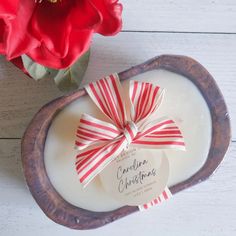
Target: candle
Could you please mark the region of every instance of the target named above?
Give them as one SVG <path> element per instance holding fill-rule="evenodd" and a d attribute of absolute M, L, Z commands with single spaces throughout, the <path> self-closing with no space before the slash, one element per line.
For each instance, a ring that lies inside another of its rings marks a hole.
<path fill-rule="evenodd" d="M 157 117 L 167 116 L 174 119 L 181 130 L 185 139 L 187 151 L 186 152 L 171 150 L 164 151 L 169 161 L 170 174 L 168 182 L 168 186 L 184 181 L 193 175 L 202 167 L 206 160 L 210 145 L 211 139 L 211 116 L 207 104 L 195 85 L 185 77 L 163 70 L 155 70 L 133 77 L 134 80 L 149 82 L 166 89 L 166 91 L 163 102 L 157 113 Z M 88 96 L 84 96 L 69 105 L 62 110 L 53 121 L 48 133 L 45 145 L 44 157 L 46 170 L 51 182 L 54 187 L 63 198 L 75 206 L 94 211 L 110 211 L 122 206 L 122 204 L 115 200 L 103 190 L 99 177 L 96 177 L 84 190 L 80 183 L 75 168 L 75 157 L 77 152 L 74 149 L 75 133 L 82 113 L 86 113 L 92 115 L 97 118 L 107 120 L 94 104 Z M 128 87 L 129 79 L 123 83 L 126 94 L 128 94 Z M 157 150 L 148 150 L 148 155 L 157 156 Z"/>

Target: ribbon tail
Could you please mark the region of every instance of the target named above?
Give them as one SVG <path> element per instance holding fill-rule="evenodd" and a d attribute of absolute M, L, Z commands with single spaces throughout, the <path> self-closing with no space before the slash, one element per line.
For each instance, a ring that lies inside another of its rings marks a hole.
<path fill-rule="evenodd" d="M 122 152 L 125 147 L 127 143 L 124 137 L 122 139 L 111 142 L 110 142 L 102 147 L 98 147 L 87 151 L 85 151 L 77 155 L 76 166 L 76 168 L 81 184 L 85 187 L 112 161 Z"/>
<path fill-rule="evenodd" d="M 156 198 L 149 202 L 145 204 L 141 205 L 138 206 L 139 210 L 142 211 L 146 210 L 154 206 L 159 205 L 164 202 L 171 198 L 172 197 L 172 193 L 170 191 L 168 187 L 166 187 L 164 191 Z"/>

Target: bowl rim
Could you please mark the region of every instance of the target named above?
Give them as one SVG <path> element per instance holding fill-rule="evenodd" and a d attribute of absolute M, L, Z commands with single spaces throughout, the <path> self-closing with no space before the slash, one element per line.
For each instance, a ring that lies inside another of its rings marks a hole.
<path fill-rule="evenodd" d="M 21 153 L 23 170 L 27 184 L 32 195 L 42 210 L 50 219 L 59 224 L 75 229 L 91 229 L 99 227 L 135 212 L 138 211 L 138 207 L 132 206 L 125 206 L 115 210 L 107 212 L 94 212 L 77 207 L 71 204 L 61 197 L 51 183 L 46 171 L 44 163 L 44 150 L 47 133 L 54 118 L 64 107 L 79 98 L 86 95 L 85 89 L 81 89 L 66 95 L 62 96 L 51 101 L 40 109 L 33 118 L 26 130 L 22 139 L 22 144 Z M 205 180 L 214 172 L 224 158 L 226 152 L 231 140 L 231 132 L 229 114 L 222 94 L 213 78 L 210 74 L 200 63 L 189 57 L 177 55 L 161 55 L 117 74 L 121 80 L 129 79 L 139 74 L 158 69 L 162 69 L 182 75 L 194 83 L 201 93 L 209 108 L 212 121 L 212 137 L 211 144 L 207 159 L 201 169 L 188 179 L 175 185 L 170 187 L 170 191 L 174 194 L 192 186 Z"/>

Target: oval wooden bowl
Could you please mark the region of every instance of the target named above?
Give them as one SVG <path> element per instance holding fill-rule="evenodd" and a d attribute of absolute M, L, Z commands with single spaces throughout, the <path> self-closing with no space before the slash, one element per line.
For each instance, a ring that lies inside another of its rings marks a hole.
<path fill-rule="evenodd" d="M 31 193 L 40 207 L 49 218 L 62 225 L 75 229 L 90 229 L 102 226 L 139 210 L 137 207 L 129 206 L 125 206 L 116 210 L 108 212 L 94 212 L 74 206 L 63 199 L 57 192 L 52 185 L 46 173 L 44 162 L 44 148 L 45 142 L 49 128 L 55 116 L 67 105 L 79 98 L 86 95 L 86 91 L 82 89 L 68 95 L 57 98 L 41 108 L 29 125 L 22 140 L 22 161 L 25 177 Z M 208 178 L 215 170 L 223 159 L 229 145 L 231 139 L 230 124 L 226 105 L 222 95 L 213 78 L 205 68 L 193 59 L 183 56 L 167 55 L 163 55 L 152 59 L 140 65 L 135 66 L 118 74 L 120 79 L 124 80 L 145 72 L 158 69 L 163 69 L 183 75 L 194 83 L 198 88 L 205 99 L 210 110 L 212 121 L 212 138 L 211 145 L 207 160 L 202 168 L 190 178 L 169 188 L 173 194 L 174 194 L 186 188 L 188 188 Z"/>

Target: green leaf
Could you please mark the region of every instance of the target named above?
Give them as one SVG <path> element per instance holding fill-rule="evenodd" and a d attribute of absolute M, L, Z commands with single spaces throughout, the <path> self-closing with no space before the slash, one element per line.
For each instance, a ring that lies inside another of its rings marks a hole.
<path fill-rule="evenodd" d="M 68 91 L 73 90 L 78 88 L 82 80 L 87 68 L 89 60 L 90 54 L 90 50 L 89 50 L 84 54 L 70 67 L 65 69 L 57 70 L 49 68 L 35 62 L 29 57 L 27 55 L 23 55 L 21 56 L 22 58 L 23 64 L 30 76 L 36 80 L 47 78 L 53 78 L 58 88 L 62 91 Z"/>
<path fill-rule="evenodd" d="M 67 70 L 59 70 L 57 74 L 54 78 L 55 83 L 60 90 L 65 92 L 68 91 L 72 90 L 77 89 L 79 85 L 77 84 L 75 80 L 73 80 L 71 74 L 71 70 L 69 69 L 65 69 Z"/>
<path fill-rule="evenodd" d="M 90 50 L 89 50 L 79 58 L 71 67 L 61 70 L 59 70 L 57 74 L 54 78 L 54 80 L 56 84 L 61 91 L 69 91 L 78 88 L 82 80 L 88 66 L 89 59 L 90 55 Z"/>
<path fill-rule="evenodd" d="M 58 72 L 58 70 L 56 70 L 49 68 L 46 67 L 33 61 L 31 58 L 24 54 L 24 55 L 21 56 L 23 63 L 23 64 L 25 68 L 29 74 L 33 79 L 37 80 L 45 78 L 54 78 L 55 76 Z"/>

